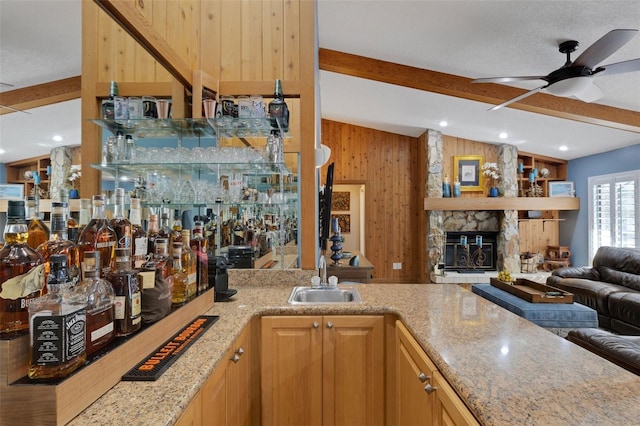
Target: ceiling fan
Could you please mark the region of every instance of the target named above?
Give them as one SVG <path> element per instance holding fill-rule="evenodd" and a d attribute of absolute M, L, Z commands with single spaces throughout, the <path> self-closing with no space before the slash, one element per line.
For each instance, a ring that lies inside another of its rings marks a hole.
<path fill-rule="evenodd" d="M 559 44 L 559 51 L 566 55 L 566 63 L 560 68 L 545 76 L 528 76 L 481 78 L 473 80 L 472 83 L 505 83 L 517 81 L 542 80 L 547 83 L 523 94 L 491 108 L 490 111 L 496 110 L 513 103 L 517 102 L 542 90 L 553 95 L 565 97 L 572 96 L 585 102 L 592 102 L 604 96 L 601 90 L 593 81 L 593 76 L 609 75 L 640 71 L 640 58 L 606 65 L 596 66 L 601 62 L 617 51 L 629 41 L 638 33 L 638 29 L 614 29 L 595 42 L 572 62 L 570 56 L 577 48 L 579 43 L 574 40 L 565 41 Z"/>

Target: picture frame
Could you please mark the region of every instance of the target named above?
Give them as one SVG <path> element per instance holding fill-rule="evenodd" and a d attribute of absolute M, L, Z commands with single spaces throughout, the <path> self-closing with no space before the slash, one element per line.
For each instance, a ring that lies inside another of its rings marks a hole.
<path fill-rule="evenodd" d="M 484 177 L 481 169 L 484 162 L 484 156 L 478 155 L 466 155 L 464 156 L 454 156 L 453 163 L 453 172 L 454 182 L 456 177 L 458 177 L 460 182 L 460 187 L 462 192 L 483 191 L 484 183 Z"/>
<path fill-rule="evenodd" d="M 548 182 L 548 197 L 575 197 L 574 182 L 572 181 L 555 181 L 553 182 Z"/>
<path fill-rule="evenodd" d="M 0 199 L 7 200 L 20 200 L 24 199 L 24 184 L 0 184 Z"/>

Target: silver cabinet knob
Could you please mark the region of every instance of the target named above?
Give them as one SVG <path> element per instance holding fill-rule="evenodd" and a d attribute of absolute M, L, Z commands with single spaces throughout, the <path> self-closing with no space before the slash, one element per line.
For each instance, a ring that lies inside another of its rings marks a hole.
<path fill-rule="evenodd" d="M 241 347 L 237 349 L 236 354 L 240 355 L 239 356 L 243 355 L 245 351 L 243 351 L 245 350 Z"/>
<path fill-rule="evenodd" d="M 313 322 L 312 326 L 315 330 L 316 329 L 319 327 L 319 323 L 317 322 Z"/>
<path fill-rule="evenodd" d="M 424 383 L 430 379 L 430 377 L 425 374 L 426 373 L 420 372 L 418 376 L 419 380 L 423 383 Z"/>
<path fill-rule="evenodd" d="M 237 363 L 240 359 L 240 354 L 239 356 L 236 352 L 236 355 L 235 353 L 231 360 L 235 363 Z"/>
<path fill-rule="evenodd" d="M 333 324 L 330 320 L 327 324 L 327 328 L 331 329 L 332 327 L 333 329 Z"/>
<path fill-rule="evenodd" d="M 425 392 L 428 394 L 430 394 L 434 392 L 437 388 L 431 385 L 432 384 L 427 384 L 424 388 Z"/>

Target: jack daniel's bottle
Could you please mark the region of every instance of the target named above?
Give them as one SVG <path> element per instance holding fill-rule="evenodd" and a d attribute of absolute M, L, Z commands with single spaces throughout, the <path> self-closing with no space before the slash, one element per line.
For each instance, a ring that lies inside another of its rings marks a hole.
<path fill-rule="evenodd" d="M 268 111 L 272 129 L 280 129 L 286 133 L 289 128 L 289 112 L 287 104 L 285 102 L 283 93 L 281 80 L 277 79 L 275 82 L 274 98 L 268 105 Z"/>
<path fill-rule="evenodd" d="M 0 251 L 0 334 L 9 333 L 28 329 L 28 307 L 31 302 L 41 295 L 45 282 L 45 262 L 42 256 L 27 245 L 28 229 L 25 219 L 25 201 L 8 200 L 7 220 L 4 232 L 5 245 Z"/>

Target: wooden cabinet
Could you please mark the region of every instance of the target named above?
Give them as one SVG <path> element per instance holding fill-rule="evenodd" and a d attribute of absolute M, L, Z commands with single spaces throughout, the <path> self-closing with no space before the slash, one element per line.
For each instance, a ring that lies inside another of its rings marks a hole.
<path fill-rule="evenodd" d="M 262 317 L 262 418 L 264 426 L 307 425 L 382 425 L 384 421 L 384 322 L 381 316 L 293 316 L 289 317 Z"/>
<path fill-rule="evenodd" d="M 548 184 L 549 182 L 566 180 L 567 176 L 567 162 L 568 161 L 524 152 L 518 152 L 518 163 L 522 163 L 524 171 L 521 177 L 519 175 L 519 188 L 526 194 L 531 186 L 529 176 L 535 168 L 538 172 L 535 182 L 541 187 L 543 197 L 549 197 Z M 543 169 L 547 169 L 548 173 L 545 177 L 542 173 Z M 522 193 L 518 196 L 524 196 Z"/>
<path fill-rule="evenodd" d="M 205 383 L 202 389 L 196 396 L 178 422 L 179 425 L 184 425 L 251 426 L 260 424 L 260 366 L 258 350 L 258 330 L 252 321 L 244 330 Z M 195 404 L 198 408 L 191 408 Z"/>
<path fill-rule="evenodd" d="M 436 367 L 406 328 L 400 321 L 396 321 L 396 425 L 437 426 L 445 426 L 480 425 L 443 376 L 437 371 Z"/>
<path fill-rule="evenodd" d="M 49 185 L 49 176 L 47 172 L 47 167 L 51 165 L 50 157 L 49 155 L 35 157 L 5 164 L 6 174 L 6 182 L 9 184 L 24 184 L 24 196 L 30 195 L 34 187 L 34 182 L 33 178 L 28 178 L 25 173 L 37 171 L 41 179 L 40 184 L 41 189 L 46 193 L 44 197 L 40 198 L 50 198 L 48 193 Z"/>

